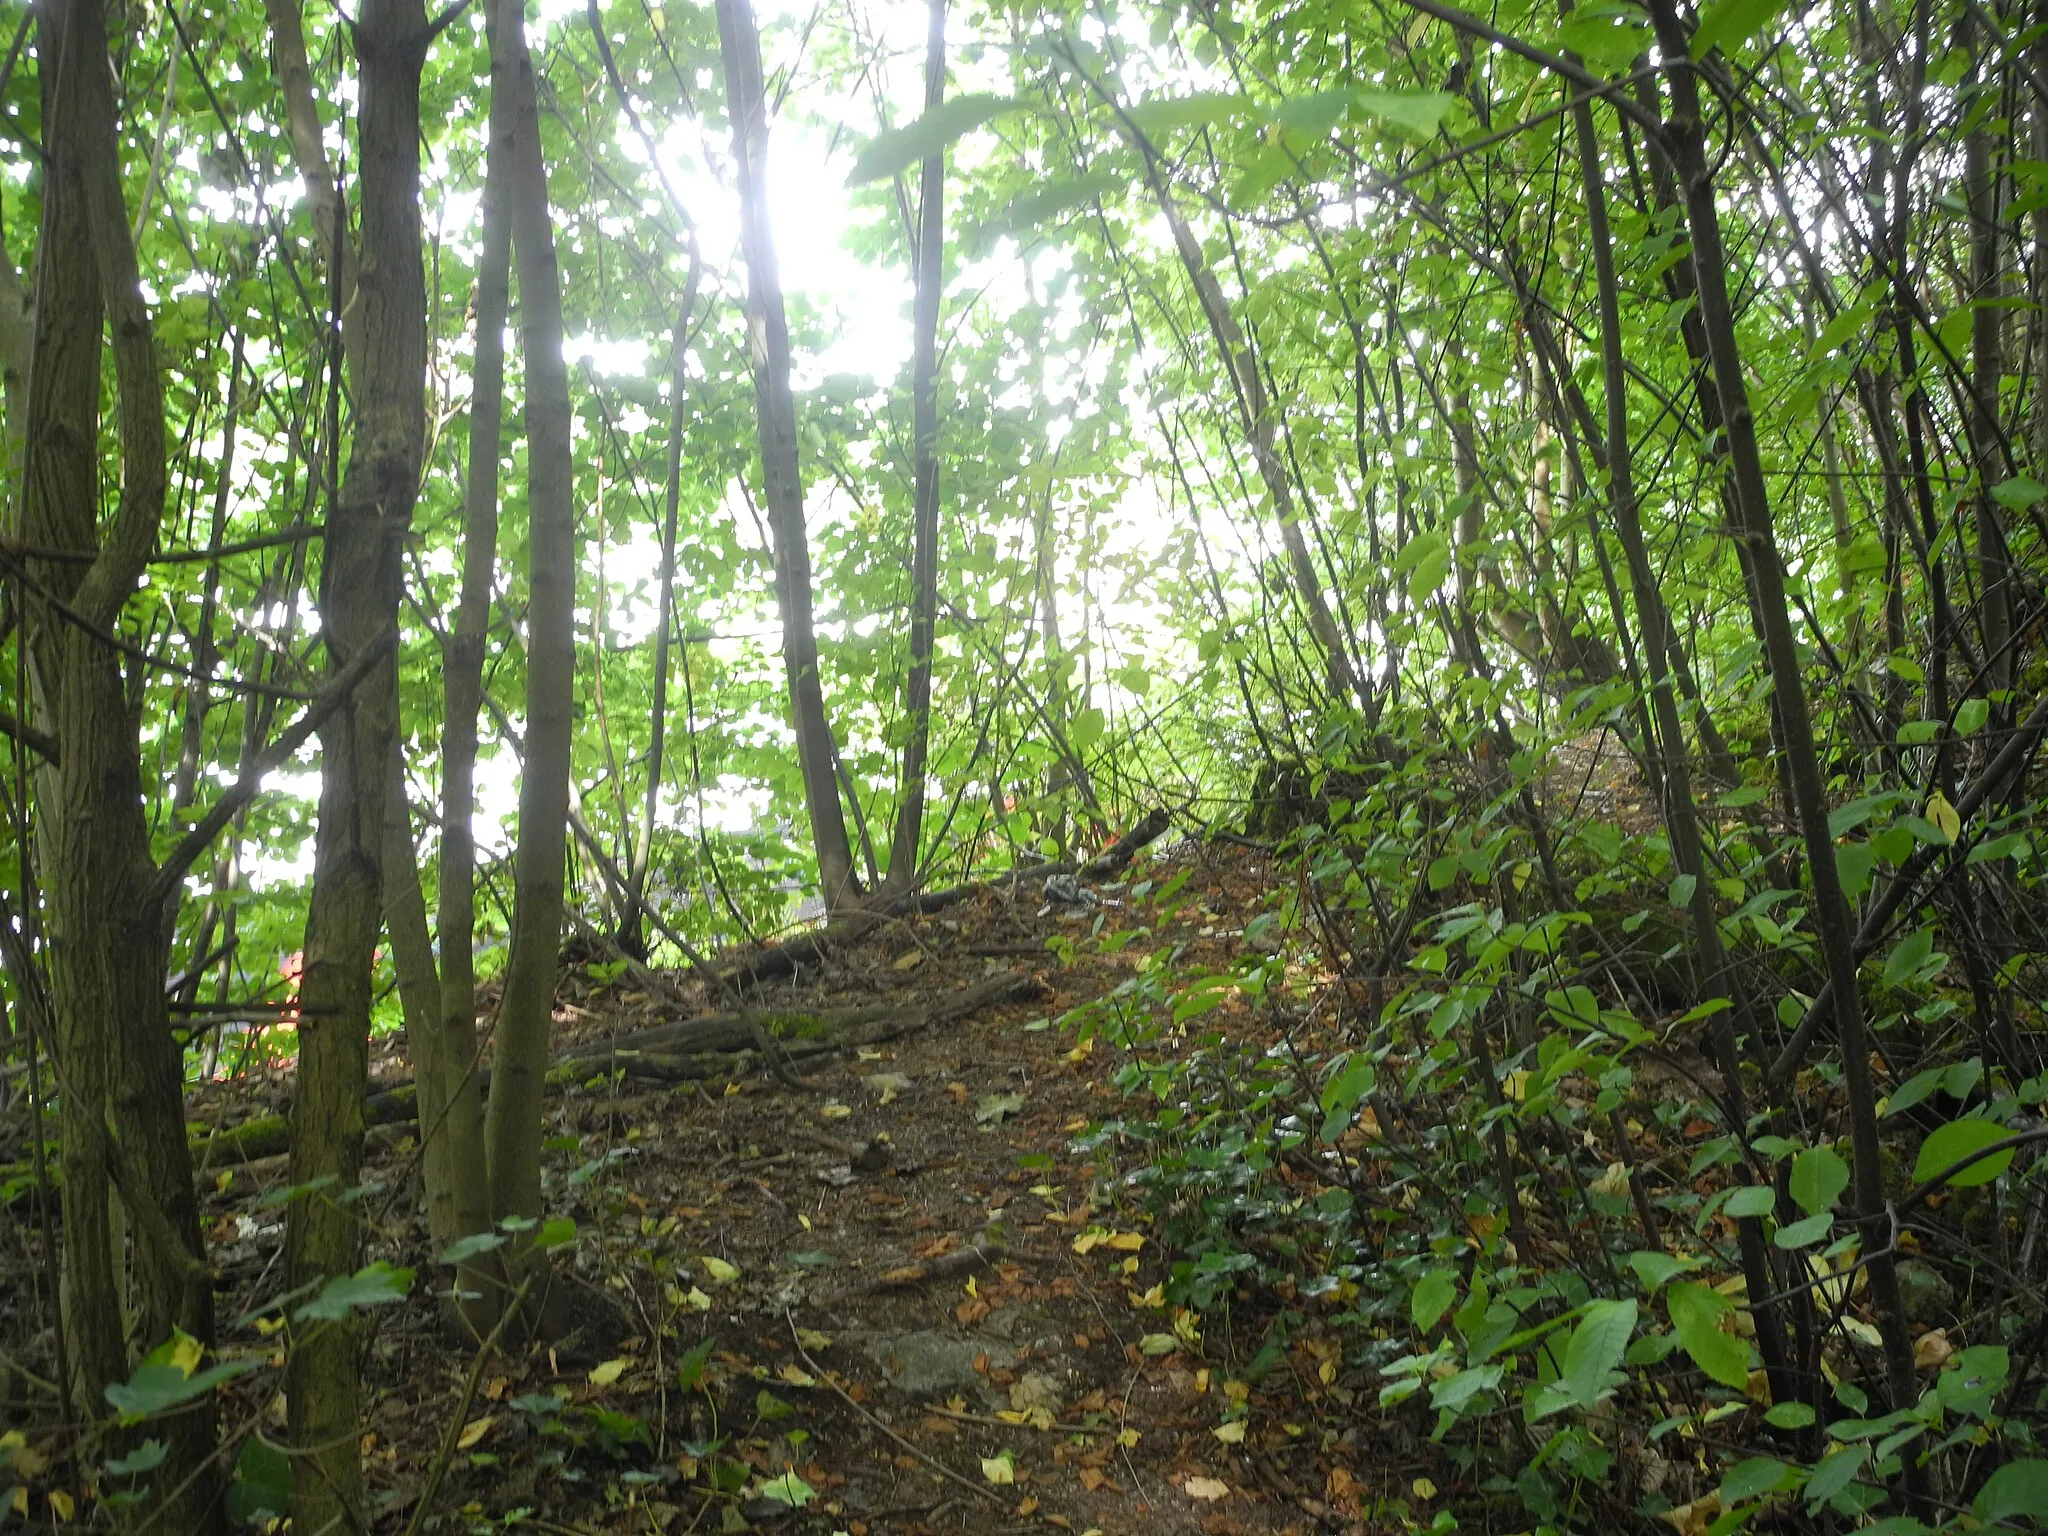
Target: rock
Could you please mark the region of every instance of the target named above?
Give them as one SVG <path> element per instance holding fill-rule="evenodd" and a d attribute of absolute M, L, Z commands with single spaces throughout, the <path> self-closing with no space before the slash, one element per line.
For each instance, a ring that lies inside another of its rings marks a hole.
<path fill-rule="evenodd" d="M 987 1382 L 974 1368 L 975 1361 L 987 1351 L 978 1343 L 930 1330 L 878 1336 L 864 1346 L 864 1352 L 888 1372 L 891 1385 L 911 1397 L 936 1399 L 983 1390 Z"/>
<path fill-rule="evenodd" d="M 1938 1270 L 1922 1261 L 1908 1260 L 1898 1265 L 1897 1276 L 1907 1317 L 1912 1322 L 1923 1325 L 1938 1324 L 1951 1319 L 1955 1298 L 1953 1286 Z"/>
<path fill-rule="evenodd" d="M 1065 1393 L 1060 1383 L 1053 1377 L 1042 1372 L 1028 1372 L 1011 1385 L 1009 1390 L 1010 1406 L 1014 1411 L 1025 1412 L 1040 1410 L 1057 1418 L 1065 1402 Z"/>

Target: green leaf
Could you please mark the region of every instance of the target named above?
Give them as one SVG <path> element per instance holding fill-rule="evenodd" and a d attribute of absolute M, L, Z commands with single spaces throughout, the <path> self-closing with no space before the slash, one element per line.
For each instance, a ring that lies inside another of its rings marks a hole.
<path fill-rule="evenodd" d="M 1445 1268 L 1436 1268 L 1425 1275 L 1417 1283 L 1411 1297 L 1411 1316 L 1416 1326 L 1425 1331 L 1433 1328 L 1452 1304 L 1456 1296 L 1456 1281 L 1454 1272 Z"/>
<path fill-rule="evenodd" d="M 1666 1308 L 1681 1346 L 1696 1365 L 1714 1381 L 1738 1391 L 1747 1387 L 1749 1350 L 1745 1341 L 1720 1329 L 1719 1322 L 1733 1311 L 1731 1303 L 1713 1290 L 1695 1282 L 1681 1281 L 1672 1283 L 1666 1290 Z"/>
<path fill-rule="evenodd" d="M 1407 591 L 1411 604 L 1419 606 L 1437 592 L 1450 568 L 1452 553 L 1447 537 L 1440 530 L 1426 530 L 1408 541 L 1396 557 L 1394 567 L 1395 574 L 1407 573 Z"/>
<path fill-rule="evenodd" d="M 259 1434 L 251 1434 L 243 1443 L 225 1500 L 228 1515 L 239 1525 L 252 1525 L 288 1514 L 292 1480 L 291 1460 L 283 1451 Z"/>
<path fill-rule="evenodd" d="M 1692 59 L 1702 59 L 1716 46 L 1726 52 L 1738 47 L 1769 24 L 1786 7 L 1786 0 L 1715 0 L 1703 12 L 1690 46 Z"/>
<path fill-rule="evenodd" d="M 175 1364 L 148 1360 L 138 1366 L 126 1383 L 110 1383 L 104 1390 L 105 1398 L 119 1413 L 125 1426 L 200 1398 L 218 1385 L 257 1368 L 259 1361 L 244 1358 L 225 1362 L 189 1375 Z"/>
<path fill-rule="evenodd" d="M 1667 902 L 1675 908 L 1685 908 L 1690 905 L 1697 887 L 1697 876 L 1688 873 L 1679 875 L 1671 881 L 1667 890 Z"/>
<path fill-rule="evenodd" d="M 1831 1147 L 1819 1146 L 1802 1152 L 1794 1158 L 1790 1172 L 1789 1189 L 1794 1201 L 1811 1216 L 1830 1210 L 1850 1181 L 1850 1172 L 1846 1163 Z"/>
<path fill-rule="evenodd" d="M 298 1309 L 295 1316 L 298 1321 L 339 1320 L 356 1307 L 392 1304 L 403 1300 L 413 1277 L 413 1271 L 405 1268 L 395 1268 L 378 1260 L 349 1276 L 338 1276 L 327 1281 L 318 1295 Z"/>
<path fill-rule="evenodd" d="M 1347 114 L 1352 104 L 1353 91 L 1346 86 L 1284 99 L 1269 113 L 1270 121 L 1283 129 L 1311 136 L 1326 136 Z"/>
<path fill-rule="evenodd" d="M 1775 1403 L 1765 1414 L 1765 1420 L 1774 1427 L 1789 1430 L 1794 1430 L 1810 1426 L 1815 1420 L 1815 1412 L 1810 1405 L 1799 1402 Z"/>
<path fill-rule="evenodd" d="M 1990 1120 L 1970 1118 L 1951 1122 L 1932 1133 L 1922 1145 L 1915 1167 L 1915 1181 L 1924 1184 L 1936 1178 L 1946 1169 L 1977 1152 L 2007 1138 L 2010 1133 L 2002 1125 Z M 1989 1183 L 2003 1173 L 2013 1160 L 2014 1148 L 1978 1159 L 1943 1182 L 1952 1187 L 1970 1187 Z"/>
<path fill-rule="evenodd" d="M 1046 226 L 1076 210 L 1126 190 L 1130 178 L 1106 173 L 1092 173 L 1078 177 L 1049 180 L 1011 199 L 976 232 L 985 243 L 1002 234 L 1020 234 Z"/>
<path fill-rule="evenodd" d="M 1886 1117 L 1902 1112 L 1925 1099 L 1940 1086 L 1948 1068 L 1944 1066 L 1937 1066 L 1915 1074 L 1887 1099 L 1883 1112 Z"/>
<path fill-rule="evenodd" d="M 777 1477 L 763 1482 L 759 1490 L 763 1497 L 795 1509 L 802 1509 L 816 1497 L 816 1491 L 793 1471 L 789 1470 Z"/>
<path fill-rule="evenodd" d="M 1931 927 L 1924 927 L 1913 932 L 1900 941 L 1887 958 L 1883 974 L 1884 983 L 1891 987 L 1900 987 L 1916 975 L 1928 959 L 1933 948 L 1934 934 Z"/>
<path fill-rule="evenodd" d="M 2021 476 L 2003 482 L 1991 488 L 1990 496 L 2011 511 L 2023 512 L 2041 502 L 2048 494 L 2048 488 L 2033 479 Z"/>
<path fill-rule="evenodd" d="M 1356 111 L 1416 138 L 1427 139 L 1437 134 L 1445 115 L 1456 100 L 1452 95 L 1441 91 L 1393 92 L 1360 87 L 1352 92 L 1352 101 Z"/>
<path fill-rule="evenodd" d="M 2008 1522 L 2024 1529 L 2029 1524 L 2037 1526 L 2043 1523 L 2043 1511 L 2048 1509 L 2048 1459 L 2027 1459 L 2013 1462 L 1995 1472 L 1986 1482 L 1971 1505 L 1972 1514 L 1985 1525 Z"/>
<path fill-rule="evenodd" d="M 1833 1226 L 1833 1213 L 1824 1211 L 1781 1227 L 1772 1235 L 1775 1247 L 1788 1251 L 1818 1243 L 1827 1237 Z"/>
<path fill-rule="evenodd" d="M 1106 719 L 1102 710 L 1093 706 L 1076 711 L 1069 724 L 1068 731 L 1069 744 L 1075 752 L 1086 752 L 1102 739 L 1106 726 Z"/>
<path fill-rule="evenodd" d="M 446 1247 L 440 1255 L 440 1262 L 450 1265 L 458 1265 L 483 1253 L 493 1251 L 502 1246 L 506 1240 L 504 1234 L 485 1232 L 463 1237 Z"/>
<path fill-rule="evenodd" d="M 1635 1251 L 1629 1255 L 1628 1263 L 1648 1292 L 1652 1294 L 1673 1278 L 1695 1267 L 1696 1261 L 1678 1258 L 1661 1252 Z"/>
<path fill-rule="evenodd" d="M 1725 1476 L 1719 1490 L 1719 1497 L 1724 1509 L 1788 1486 L 1788 1475 L 1796 1480 L 1796 1470 L 1782 1460 L 1770 1457 L 1753 1457 L 1737 1463 Z"/>
<path fill-rule="evenodd" d="M 1839 1449 L 1829 1454 L 1816 1465 L 1807 1479 L 1805 1493 L 1810 1503 L 1819 1504 L 1833 1497 L 1847 1487 L 1861 1469 L 1868 1457 L 1870 1448 L 1867 1444 L 1857 1444 Z"/>
<path fill-rule="evenodd" d="M 1599 3 L 1577 5 L 1560 24 L 1556 39 L 1560 47 L 1578 55 L 1598 72 L 1605 73 L 1627 66 L 1652 43 L 1648 18 L 1639 7 L 1627 4 Z"/>
<path fill-rule="evenodd" d="M 1198 128 L 1219 125 L 1237 117 L 1251 114 L 1254 109 L 1246 96 L 1226 93 L 1202 92 L 1183 97 L 1162 97 L 1139 103 L 1126 110 L 1133 124 L 1149 138 L 1181 128 Z"/>
<path fill-rule="evenodd" d="M 1639 1314 L 1635 1300 L 1599 1300 L 1588 1306 L 1567 1347 L 1560 1377 L 1553 1389 L 1562 1389 L 1572 1407 L 1591 1408 L 1622 1379 L 1617 1368 L 1627 1348 Z"/>
<path fill-rule="evenodd" d="M 1957 708 L 1954 729 L 1957 735 L 1969 735 L 1982 728 L 1988 719 L 1990 706 L 1985 698 L 1975 697 L 1966 700 Z"/>
<path fill-rule="evenodd" d="M 715 1341 L 713 1337 L 707 1337 L 683 1353 L 678 1364 L 678 1389 L 685 1392 L 696 1390 L 703 1383 Z"/>
<path fill-rule="evenodd" d="M 982 93 L 955 96 L 908 124 L 881 133 L 861 152 L 848 178 L 848 185 L 855 186 L 890 177 L 940 151 L 967 133 L 1006 113 L 1025 109 L 1027 104 L 1014 99 Z"/>
<path fill-rule="evenodd" d="M 1776 1193 L 1769 1185 L 1752 1185 L 1736 1189 L 1725 1202 L 1723 1210 L 1726 1215 L 1736 1218 L 1758 1218 L 1770 1215 L 1776 1210 Z"/>
<path fill-rule="evenodd" d="M 154 1470 L 163 1463 L 168 1454 L 168 1445 L 163 1441 L 152 1438 L 146 1440 L 128 1455 L 107 1460 L 104 1465 L 107 1472 L 115 1476 L 135 1476 Z"/>
<path fill-rule="evenodd" d="M 573 1219 L 565 1217 L 551 1218 L 543 1224 L 532 1239 L 531 1247 L 537 1251 L 548 1251 L 573 1244 L 577 1236 L 577 1227 Z"/>

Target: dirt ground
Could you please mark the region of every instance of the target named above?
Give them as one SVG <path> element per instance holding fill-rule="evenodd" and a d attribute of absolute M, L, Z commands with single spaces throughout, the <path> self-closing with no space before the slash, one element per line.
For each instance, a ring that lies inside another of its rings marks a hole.
<path fill-rule="evenodd" d="M 546 1212 L 575 1221 L 576 1239 L 559 1252 L 549 1340 L 477 1354 L 430 1292 L 437 1268 L 420 1213 L 417 1146 L 409 1127 L 372 1137 L 369 1257 L 416 1270 L 404 1303 L 367 1310 L 365 1443 L 380 1531 L 423 1531 L 911 1533 L 967 1530 L 1254 1533 L 1362 1530 L 1419 1468 L 1393 1465 L 1368 1405 L 1337 1380 L 1338 1348 L 1304 1330 L 1254 1389 L 1235 1374 L 1256 1338 L 1260 1298 L 1242 1297 L 1227 1332 L 1165 1302 L 1158 1288 L 1169 1262 L 1121 1185 L 1131 1166 L 1075 1142 L 1120 1106 L 1112 1047 L 1079 1047 L 1060 1016 L 1123 981 L 1144 949 L 1176 940 L 1192 960 L 1226 964 L 1267 893 L 1265 860 L 1255 850 L 1182 844 L 1095 891 L 1095 906 L 1061 906 L 1030 881 L 887 927 L 751 999 L 771 1018 L 854 1004 L 920 1006 L 1003 972 L 1020 975 L 1023 998 L 871 1047 L 793 1057 L 784 1071 L 676 1084 L 596 1069 L 548 1095 Z M 229 1320 L 280 1290 L 283 1158 L 212 1168 L 207 1220 Z M 709 1004 L 701 981 L 677 972 L 652 989 L 611 965 L 568 970 L 556 1007 L 556 1049 L 605 1041 Z M 1046 942 L 1133 920 L 1118 909 L 1185 868 L 1182 901 L 1148 944 L 1063 960 Z M 243 1417 L 281 1428 L 274 1373 L 228 1388 Z M 241 1317 L 223 1331 L 224 1353 L 275 1348 L 268 1319 Z M 209 1114 L 267 1108 L 276 1080 L 229 1086 Z M 377 1076 L 404 1077 L 402 1041 L 379 1042 Z"/>

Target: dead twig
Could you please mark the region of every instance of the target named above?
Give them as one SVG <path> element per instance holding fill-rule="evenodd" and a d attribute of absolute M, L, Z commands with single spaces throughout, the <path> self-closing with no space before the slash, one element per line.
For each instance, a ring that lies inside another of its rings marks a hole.
<path fill-rule="evenodd" d="M 1008 1501 L 992 1490 L 977 1484 L 955 1472 L 889 1427 L 845 1391 L 803 1347 L 792 1314 L 785 1311 L 785 1319 L 790 1331 L 793 1346 L 808 1370 L 866 1422 L 898 1446 L 946 1480 L 980 1498 L 1007 1509 Z"/>

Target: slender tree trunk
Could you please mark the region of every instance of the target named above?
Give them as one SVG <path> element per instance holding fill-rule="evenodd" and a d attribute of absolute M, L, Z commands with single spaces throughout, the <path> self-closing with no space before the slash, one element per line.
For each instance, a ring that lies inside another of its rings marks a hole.
<path fill-rule="evenodd" d="M 1884 1347 L 1892 1407 L 1908 1407 L 1917 1396 L 1911 1343 L 1894 1260 L 1884 1228 L 1885 1194 L 1867 1038 L 1859 993 L 1851 916 L 1837 870 L 1823 780 L 1785 594 L 1784 577 L 1727 288 L 1725 258 L 1695 70 L 1687 60 L 1689 37 L 1672 0 L 1652 0 L 1651 13 L 1663 55 L 1676 62 L 1669 70 L 1673 110 L 1665 132 L 1684 200 L 1701 325 L 1726 436 L 1739 538 L 1749 548 L 1749 586 L 1768 662 L 1794 811 L 1805 841 L 1819 945 L 1832 988 L 1852 1137 L 1853 1203 L 1862 1233 Z M 1926 1480 L 1908 1453 L 1906 1484 L 1918 1494 Z"/>
<path fill-rule="evenodd" d="M 676 320 L 671 352 L 670 417 L 658 585 L 658 609 L 654 643 L 648 770 L 640 824 L 630 859 L 619 940 L 630 953 L 645 959 L 643 927 L 648 879 L 665 762 L 669 675 L 675 612 L 675 564 L 682 473 L 687 382 L 687 345 L 700 274 L 693 242 L 690 274 Z"/>
<path fill-rule="evenodd" d="M 162 381 L 124 200 L 106 28 L 100 0 L 65 0 L 44 10 L 39 41 L 46 164 L 36 341 L 30 369 L 24 528 L 31 545 L 78 552 L 86 561 L 35 562 L 35 585 L 71 611 L 35 599 L 24 618 L 38 685 L 59 753 L 42 814 L 55 1051 L 61 1094 L 65 1259 L 63 1312 L 76 1406 L 90 1420 L 105 1417 L 104 1387 L 128 1374 L 113 1191 L 133 1224 L 138 1330 L 147 1348 L 180 1331 L 210 1345 L 215 1320 L 182 1117 L 182 1053 L 171 1038 L 163 988 L 168 943 L 143 805 L 139 740 L 118 654 L 100 635 L 115 625 L 156 543 L 167 488 Z M 150 1502 L 133 1512 L 179 1530 L 221 1530 L 213 1404 L 203 1400 L 151 1427 L 168 1449 Z M 119 409 L 119 496 L 113 517 L 101 528 L 98 452 L 102 324 L 111 343 Z"/>
<path fill-rule="evenodd" d="M 429 36 L 422 0 L 364 0 L 352 30 L 359 72 L 360 260 L 342 324 L 358 416 L 347 468 L 328 515 L 317 597 L 331 678 L 367 647 L 385 644 L 396 625 L 402 588 L 402 546 L 416 498 L 425 438 L 426 295 L 421 243 L 419 83 Z M 380 926 L 384 804 L 396 718 L 395 664 L 387 658 L 321 728 L 323 771 L 304 947 L 298 1080 L 293 1102 L 291 1178 L 297 1185 L 330 1178 L 329 1190 L 292 1205 L 287 1242 L 287 1283 L 308 1288 L 356 1268 L 361 1256 L 358 1207 L 337 1197 L 360 1180 L 373 951 Z M 288 1426 L 296 1447 L 292 1517 L 298 1531 L 350 1533 L 368 1530 L 359 1449 L 357 1330 L 345 1320 L 295 1328 L 287 1363 Z M 331 258 L 339 263 L 348 243 L 338 228 L 330 234 Z"/>
<path fill-rule="evenodd" d="M 519 277 L 529 508 L 526 706 L 511 944 L 500 1007 L 486 1129 L 493 1214 L 532 1217 L 539 1214 L 541 1104 L 563 921 L 575 677 L 574 603 L 576 559 L 570 412 L 559 277 L 541 148 L 535 83 L 519 0 L 494 0 L 487 17 L 492 59 L 493 135 L 502 134 L 506 184 Z"/>
<path fill-rule="evenodd" d="M 1754 1024 L 1722 942 L 1718 911 L 1695 804 L 1690 763 L 1668 660 L 1676 648 L 1670 619 L 1640 525 L 1634 481 L 1620 304 L 1598 144 L 1590 105 L 1582 102 L 1572 111 L 1599 297 L 1610 518 L 1623 549 L 1643 636 L 1655 735 L 1644 744 L 1654 758 L 1674 862 L 1691 885 L 1688 902 L 1704 997 L 1733 994 L 1737 1019 L 1718 1012 L 1706 1023 L 1709 1040 L 1722 1081 L 1729 1126 L 1740 1136 L 1748 1123 L 1735 1021 L 1754 1039 Z M 1790 1370 L 1783 1324 L 1775 1311 L 1762 1310 L 1756 1316 L 1758 1344 L 1777 1400 L 1796 1400 L 1799 1383 Z M 1776 1292 L 1769 1249 L 1760 1219 L 1749 1217 L 1737 1222 L 1738 1244 L 1748 1293 L 1759 1298 Z"/>
<path fill-rule="evenodd" d="M 433 1060 L 439 1080 L 419 1082 L 421 1124 L 430 1129 L 438 1120 L 449 1140 L 450 1188 L 438 1192 L 428 1169 L 429 1211 L 443 1210 L 448 1241 L 486 1227 L 491 1203 L 483 1138 L 483 1100 L 472 1065 L 479 1051 L 476 1027 L 474 782 L 485 648 L 492 604 L 498 539 L 498 507 L 511 237 L 505 147 L 495 131 L 488 144 L 477 282 L 460 583 L 455 617 L 445 651 L 440 844 L 436 922 L 439 938 L 440 995 L 435 1017 L 436 1041 L 420 1051 L 419 1061 Z M 461 1288 L 479 1287 L 495 1295 L 496 1287 L 465 1271 Z M 471 1309 L 473 1319 L 493 1310 L 489 1305 Z M 494 87 L 493 113 L 503 110 Z"/>
<path fill-rule="evenodd" d="M 904 895 L 915 886 L 926 798 L 934 647 L 938 593 L 939 485 L 937 383 L 937 330 L 943 286 L 943 216 L 944 150 L 940 147 L 925 158 L 921 175 L 915 272 L 913 382 L 914 500 L 909 661 L 905 692 L 907 736 L 903 748 L 898 811 L 889 859 L 887 890 Z M 924 107 L 927 115 L 937 110 L 944 98 L 946 0 L 930 0 Z"/>
<path fill-rule="evenodd" d="M 856 905 L 861 896 L 834 766 L 834 745 L 823 697 L 813 616 L 812 576 L 804 511 L 787 322 L 767 204 L 768 114 L 755 18 L 749 0 L 715 0 L 741 202 L 741 236 L 749 283 L 746 311 L 757 407 L 765 493 L 772 536 L 785 665 L 799 762 L 825 904 L 834 914 Z"/>
<path fill-rule="evenodd" d="M 2012 598 L 2008 555 L 2000 508 L 1990 491 L 2007 478 L 1998 410 L 2004 364 L 2001 251 L 1998 151 L 1988 122 L 1981 121 L 1965 135 L 1965 192 L 1969 211 L 1972 344 L 1969 438 L 1977 476 L 1975 530 L 1985 691 L 1994 695 L 2010 687 L 2014 660 L 2008 653 L 2012 627 Z M 1981 18 L 1975 26 L 1978 88 L 1995 91 L 1999 36 Z M 2011 720 L 2011 701 L 1999 700 L 1994 713 L 2001 722 Z"/>

